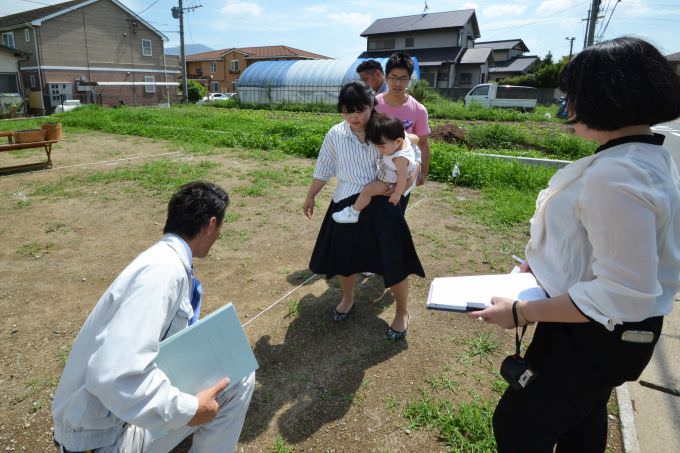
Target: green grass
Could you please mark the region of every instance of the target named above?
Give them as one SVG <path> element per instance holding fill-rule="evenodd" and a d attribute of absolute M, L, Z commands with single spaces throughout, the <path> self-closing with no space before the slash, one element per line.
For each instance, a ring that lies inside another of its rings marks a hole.
<path fill-rule="evenodd" d="M 35 258 L 39 258 L 49 253 L 55 243 L 49 242 L 42 243 L 44 242 L 31 241 L 31 242 L 19 246 L 16 252 L 21 256 Z"/>
<path fill-rule="evenodd" d="M 132 182 L 160 197 L 167 198 L 180 186 L 191 181 L 204 178 L 210 170 L 220 165 L 205 161 L 194 164 L 164 160 L 159 160 L 136 167 L 123 168 L 109 171 L 100 171 L 89 174 L 62 177 L 57 182 L 38 185 L 34 190 L 33 195 L 48 198 L 68 198 L 78 194 L 86 184 L 108 184 L 116 182 Z"/>
<path fill-rule="evenodd" d="M 471 358 L 479 358 L 480 362 L 483 359 L 491 363 L 490 356 L 494 354 L 500 347 L 500 345 L 496 338 L 491 337 L 490 333 L 482 333 L 475 337 L 469 338 L 464 342 L 467 347 L 466 352 L 467 356 Z"/>
<path fill-rule="evenodd" d="M 280 437 L 277 437 L 274 443 L 271 447 L 269 451 L 271 452 L 269 453 L 293 453 L 294 450 L 285 443 L 284 439 L 279 436 Z"/>
<path fill-rule="evenodd" d="M 496 452 L 496 446 L 492 426 L 492 420 L 493 408 L 491 402 L 478 399 L 469 402 L 463 402 L 456 404 L 448 400 L 436 398 L 423 391 L 417 401 L 407 405 L 403 415 L 408 419 L 410 429 L 430 428 L 436 431 L 439 440 L 445 444 L 450 452 Z"/>

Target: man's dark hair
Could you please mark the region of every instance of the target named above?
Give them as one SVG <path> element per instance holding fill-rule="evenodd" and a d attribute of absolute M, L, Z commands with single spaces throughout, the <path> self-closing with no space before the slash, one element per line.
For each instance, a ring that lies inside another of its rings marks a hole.
<path fill-rule="evenodd" d="M 370 72 L 379 71 L 384 74 L 382 66 L 378 61 L 374 60 L 366 60 L 359 64 L 356 69 L 356 73 L 366 72 Z"/>
<path fill-rule="evenodd" d="M 401 68 L 407 70 L 410 77 L 413 72 L 414 68 L 414 64 L 412 58 L 407 54 L 403 52 L 397 52 L 391 55 L 386 65 L 386 75 L 389 75 L 393 69 Z"/>
<path fill-rule="evenodd" d="M 405 139 L 405 131 L 401 120 L 397 118 L 381 113 L 372 114 L 367 130 L 367 139 L 378 146 L 384 143 L 385 139 L 392 141 L 396 140 L 399 138 Z"/>
<path fill-rule="evenodd" d="M 371 88 L 364 82 L 354 80 L 343 85 L 340 91 L 337 106 L 338 112 L 343 113 L 342 107 L 344 107 L 347 113 L 361 112 L 368 107 L 373 108 L 374 106 L 374 94 Z"/>
<path fill-rule="evenodd" d="M 653 125 L 672 120 L 680 116 L 680 76 L 674 72 L 667 59 L 652 45 L 641 39 L 629 37 L 622 37 L 596 44 L 583 50 L 565 67 L 560 76 L 560 88 L 567 93 L 568 105 L 571 123 L 581 122 L 592 129 L 606 131 L 616 130 L 626 126 L 646 124 Z"/>
<path fill-rule="evenodd" d="M 215 217 L 221 226 L 229 201 L 228 194 L 220 187 L 212 183 L 201 181 L 196 181 L 184 185 L 175 192 L 169 201 L 167 219 L 162 233 L 174 233 L 188 240 L 192 239 L 199 233 L 201 229 L 209 224 L 210 218 Z"/>

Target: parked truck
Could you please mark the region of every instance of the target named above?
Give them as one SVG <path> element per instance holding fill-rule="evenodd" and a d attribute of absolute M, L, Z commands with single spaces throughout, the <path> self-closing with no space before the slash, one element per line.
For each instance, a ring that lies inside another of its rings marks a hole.
<path fill-rule="evenodd" d="M 485 108 L 513 108 L 525 111 L 531 111 L 535 109 L 537 102 L 538 94 L 538 90 L 532 87 L 520 86 L 499 85 L 495 83 L 484 83 L 476 86 L 468 92 L 464 99 L 466 108 L 474 103 Z"/>

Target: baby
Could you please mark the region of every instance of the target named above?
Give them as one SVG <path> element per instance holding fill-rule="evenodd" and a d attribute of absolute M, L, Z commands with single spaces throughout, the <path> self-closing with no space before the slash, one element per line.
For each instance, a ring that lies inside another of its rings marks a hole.
<path fill-rule="evenodd" d="M 396 206 L 407 189 L 409 180 L 413 181 L 417 167 L 415 152 L 411 142 L 407 137 L 402 123 L 399 119 L 378 113 L 374 113 L 368 126 L 367 140 L 374 144 L 380 154 L 377 160 L 377 169 L 376 180 L 364 186 L 355 203 L 332 215 L 334 221 L 341 223 L 358 223 L 360 212 L 368 206 L 373 196 L 382 195 L 393 189 L 388 201 Z"/>

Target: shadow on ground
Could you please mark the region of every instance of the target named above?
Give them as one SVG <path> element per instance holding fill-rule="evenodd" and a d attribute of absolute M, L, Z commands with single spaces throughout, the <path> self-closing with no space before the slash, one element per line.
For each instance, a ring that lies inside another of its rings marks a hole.
<path fill-rule="evenodd" d="M 331 319 L 332 310 L 342 297 L 337 278 L 326 280 L 328 287 L 322 296 L 304 295 L 289 311 L 290 322 L 283 344 L 271 344 L 269 336 L 262 336 L 256 343 L 254 351 L 260 365 L 256 387 L 241 437 L 242 442 L 254 441 L 277 417 L 278 433 L 286 442 L 297 443 L 305 440 L 326 424 L 341 418 L 346 414 L 363 382 L 366 370 L 408 348 L 406 341 L 393 344 L 384 338 L 388 324 L 377 316 L 394 302 L 392 294 L 384 288 L 382 278 L 375 276 L 358 280 L 356 287 L 356 303 L 348 320 L 342 323 L 333 323 Z M 309 274 L 307 270 L 288 275 L 290 284 L 299 285 Z"/>

